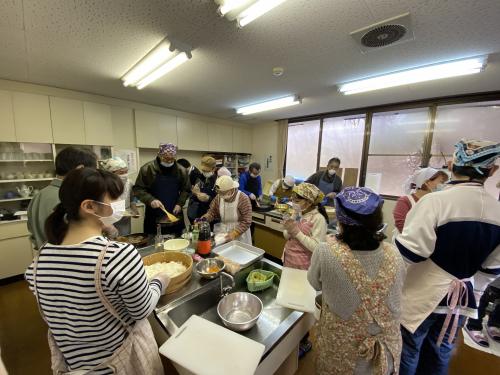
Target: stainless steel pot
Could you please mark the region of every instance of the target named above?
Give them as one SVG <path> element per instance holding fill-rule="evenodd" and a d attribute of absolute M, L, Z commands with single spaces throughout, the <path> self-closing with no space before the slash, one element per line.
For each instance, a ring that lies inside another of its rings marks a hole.
<path fill-rule="evenodd" d="M 217 309 L 218 314 L 225 326 L 234 331 L 246 331 L 253 327 L 257 322 L 263 310 L 263 305 L 261 299 L 251 293 L 243 292 L 235 292 L 224 297 L 219 303 Z"/>

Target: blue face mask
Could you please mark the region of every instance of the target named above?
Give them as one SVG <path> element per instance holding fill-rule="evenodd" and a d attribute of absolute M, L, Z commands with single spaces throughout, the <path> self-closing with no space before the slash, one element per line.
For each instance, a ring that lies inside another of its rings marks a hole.
<path fill-rule="evenodd" d="M 436 187 L 435 191 L 441 191 L 445 188 L 445 184 L 438 184 Z"/>

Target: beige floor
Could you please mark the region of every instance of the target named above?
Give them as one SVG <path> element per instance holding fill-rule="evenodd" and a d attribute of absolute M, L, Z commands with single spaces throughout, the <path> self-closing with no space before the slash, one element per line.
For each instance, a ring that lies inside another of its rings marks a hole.
<path fill-rule="evenodd" d="M 20 281 L 0 286 L 0 343 L 2 358 L 10 375 L 50 375 L 50 358 L 46 338 L 46 330 L 45 325 L 40 316 L 33 296 L 24 281 Z M 500 358 L 473 349 L 464 345 L 461 336 L 449 370 L 451 375 L 485 375 L 498 374 L 500 367 Z M 314 366 L 314 351 L 318 348 L 313 348 L 312 352 L 308 353 L 299 363 L 298 375 L 311 375 L 315 373 Z"/>

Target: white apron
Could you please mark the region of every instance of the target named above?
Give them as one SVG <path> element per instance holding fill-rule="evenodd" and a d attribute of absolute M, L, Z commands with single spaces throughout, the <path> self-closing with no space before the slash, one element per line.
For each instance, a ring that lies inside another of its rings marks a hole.
<path fill-rule="evenodd" d="M 395 239 L 400 233 L 396 226 L 392 232 L 392 243 L 395 247 L 396 246 Z M 405 196 L 409 199 L 411 206 L 410 210 L 414 207 L 416 203 L 412 195 L 410 194 Z"/>
<path fill-rule="evenodd" d="M 219 206 L 221 221 L 223 223 L 227 226 L 228 233 L 235 229 L 238 224 L 238 204 L 240 196 L 242 192 L 238 191 L 235 200 L 232 202 L 227 202 L 220 198 Z M 247 244 L 252 245 L 252 240 L 250 228 L 239 236 L 236 240 L 240 241 Z"/>

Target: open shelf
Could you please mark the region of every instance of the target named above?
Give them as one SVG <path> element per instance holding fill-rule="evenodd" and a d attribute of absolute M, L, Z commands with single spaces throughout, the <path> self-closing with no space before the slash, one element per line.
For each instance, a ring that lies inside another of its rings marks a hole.
<path fill-rule="evenodd" d="M 7 202 L 22 201 L 26 200 L 30 200 L 34 197 L 29 197 L 25 198 L 18 198 L 4 199 L 0 199 L 0 203 Z"/>
<path fill-rule="evenodd" d="M 51 159 L 40 159 L 34 160 L 36 159 L 18 160 L 7 160 L 1 159 L 3 160 L 0 160 L 1 163 L 11 162 L 15 162 L 19 163 L 20 162 L 24 163 L 29 162 L 53 162 L 53 160 Z"/>
<path fill-rule="evenodd" d="M 46 181 L 51 181 L 55 178 L 53 177 L 49 178 L 45 178 L 29 179 L 14 179 L 4 180 L 0 180 L 0 183 L 10 183 L 27 182 Z"/>

